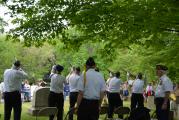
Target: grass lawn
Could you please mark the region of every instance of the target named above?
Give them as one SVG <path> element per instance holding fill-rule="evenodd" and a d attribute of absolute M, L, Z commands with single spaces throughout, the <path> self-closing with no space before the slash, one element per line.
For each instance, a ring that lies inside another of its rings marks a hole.
<path fill-rule="evenodd" d="M 31 106 L 31 103 L 23 103 L 22 106 L 22 110 L 21 119 L 24 120 L 35 120 L 35 117 L 32 116 L 28 114 L 28 110 Z M 0 104 L 0 108 L 1 120 L 3 120 L 4 116 L 4 105 L 2 104 Z M 41 117 L 41 118 L 37 120 L 48 120 L 47 116 L 45 119 L 45 117 Z M 13 115 L 11 112 L 11 120 L 13 120 Z"/>
<path fill-rule="evenodd" d="M 35 120 L 35 117 L 28 114 L 28 110 L 31 106 L 31 105 L 30 101 L 29 103 L 26 102 L 22 104 L 22 110 L 21 119 L 24 120 Z M 1 103 L 0 106 L 0 112 L 1 116 L 0 120 L 3 120 L 4 114 L 4 104 Z M 69 106 L 68 101 L 65 101 L 64 112 L 64 116 L 65 116 L 68 110 Z M 38 120 L 48 120 L 48 117 L 39 117 Z M 129 106 L 129 102 L 125 102 L 124 104 L 125 106 Z M 11 120 L 13 120 L 13 114 L 11 114 Z M 102 118 L 100 119 L 104 118 L 104 115 L 99 117 Z"/>
<path fill-rule="evenodd" d="M 31 105 L 30 101 L 29 103 L 23 103 L 22 105 L 22 109 L 21 120 L 35 120 L 35 117 L 28 114 L 28 110 L 31 106 Z M 4 114 L 4 106 L 1 102 L 0 107 L 0 112 L 1 116 L 0 120 L 3 120 Z M 68 110 L 69 106 L 68 101 L 65 101 L 64 112 L 64 118 Z M 124 106 L 130 106 L 130 102 L 128 101 L 124 101 Z M 48 117 L 39 117 L 38 120 L 48 120 Z M 99 120 L 103 120 L 103 119 L 105 115 L 101 115 Z M 11 120 L 13 120 L 13 115 L 11 115 Z"/>

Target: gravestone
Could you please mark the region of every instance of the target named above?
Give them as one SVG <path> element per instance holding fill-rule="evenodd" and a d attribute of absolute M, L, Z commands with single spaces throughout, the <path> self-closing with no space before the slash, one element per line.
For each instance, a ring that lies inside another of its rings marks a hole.
<path fill-rule="evenodd" d="M 32 105 L 30 109 L 28 111 L 30 114 L 34 116 L 38 114 L 39 111 L 43 108 L 48 107 L 48 98 L 50 90 L 50 88 L 46 87 L 40 87 L 36 89 L 33 94 Z"/>

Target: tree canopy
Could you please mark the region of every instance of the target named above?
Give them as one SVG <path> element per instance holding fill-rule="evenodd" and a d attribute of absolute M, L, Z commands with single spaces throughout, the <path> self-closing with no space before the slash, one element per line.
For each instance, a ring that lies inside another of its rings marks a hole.
<path fill-rule="evenodd" d="M 98 43 L 98 44 L 91 42 L 86 43 L 80 46 L 77 51 L 74 49 L 64 49 L 66 44 L 59 42 L 54 46 L 46 44 L 39 48 L 33 47 L 24 47 L 22 42 L 14 43 L 5 40 L 5 37 L 0 37 L 0 54 L 1 58 L 0 63 L 0 74 L 2 78 L 4 70 L 11 67 L 12 63 L 17 59 L 21 60 L 23 65 L 23 69 L 29 74 L 29 79 L 32 83 L 36 80 L 42 79 L 44 75 L 48 73 L 51 69 L 52 65 L 56 64 L 60 64 L 64 66 L 63 75 L 67 75 L 70 71 L 70 67 L 75 66 L 80 66 L 82 70 L 86 60 L 89 56 L 93 56 L 96 62 L 96 65 L 105 76 L 106 80 L 109 76 L 108 69 L 114 72 L 119 71 L 121 72 L 121 78 L 124 82 L 126 79 L 126 70 L 134 74 L 134 76 L 138 72 L 142 72 L 146 76 L 148 81 L 156 80 L 155 65 L 159 63 L 166 64 L 169 68 L 169 72 L 170 78 L 174 81 L 178 81 L 179 75 L 179 66 L 178 62 L 179 56 L 178 52 L 179 50 L 179 44 L 173 44 L 171 49 L 171 46 L 160 49 L 155 48 L 151 47 L 147 48 L 139 45 L 130 45 L 130 49 L 126 48 L 117 49 L 114 55 L 106 55 L 100 53 L 104 48 L 104 43 Z"/>
<path fill-rule="evenodd" d="M 46 42 L 55 45 L 53 49 L 48 55 L 52 54 L 55 62 L 59 62 L 69 67 L 71 64 L 80 66 L 88 56 L 94 56 L 97 60 L 102 71 L 106 70 L 108 68 L 115 70 L 121 70 L 135 72 L 140 71 L 146 74 L 150 80 L 155 79 L 155 65 L 159 63 L 168 65 L 170 71 L 169 75 L 174 81 L 179 80 L 179 37 L 179 0 L 12 0 L 3 0 L 3 5 L 7 6 L 11 11 L 7 13 L 12 16 L 13 22 L 17 27 L 9 31 L 8 36 L 14 40 L 20 41 L 29 47 L 34 45 L 39 47 L 47 43 Z"/>
<path fill-rule="evenodd" d="M 0 77 L 3 78 L 3 73 L 5 69 L 8 69 L 12 67 L 13 62 L 17 59 L 21 61 L 23 66 L 22 66 L 24 70 L 28 73 L 30 81 L 31 80 L 35 80 L 42 79 L 43 74 L 47 73 L 50 70 L 53 63 L 51 63 L 51 59 L 53 59 L 53 51 L 52 46 L 46 45 L 43 46 L 45 47 L 38 48 L 32 47 L 30 48 L 24 47 L 22 43 L 15 43 L 8 41 L 5 40 L 5 36 L 0 36 L 0 57 L 1 55 L 0 64 Z"/>
<path fill-rule="evenodd" d="M 4 26 L 8 24 L 3 20 L 4 19 L 0 17 L 0 33 L 1 35 L 4 31 Z"/>
<path fill-rule="evenodd" d="M 15 38 L 22 36 L 24 37 L 25 43 L 27 46 L 34 45 L 41 45 L 45 41 L 52 41 L 56 37 L 60 37 L 66 46 L 75 45 L 81 44 L 87 41 L 95 41 L 104 42 L 107 48 L 110 47 L 126 47 L 133 43 L 137 44 L 141 44 L 146 46 L 155 45 L 166 45 L 171 39 L 178 40 L 178 36 L 173 35 L 178 35 L 179 29 L 179 8 L 178 10 L 179 1 L 175 0 L 110 0 L 16 0 L 12 1 L 8 0 L 4 0 L 5 5 L 12 11 L 9 14 L 14 18 L 13 23 L 17 24 L 20 26 L 10 31 Z M 75 35 L 69 38 L 69 34 L 65 31 L 75 26 L 81 34 Z M 172 38 L 164 39 L 163 38 L 172 34 L 173 36 Z"/>

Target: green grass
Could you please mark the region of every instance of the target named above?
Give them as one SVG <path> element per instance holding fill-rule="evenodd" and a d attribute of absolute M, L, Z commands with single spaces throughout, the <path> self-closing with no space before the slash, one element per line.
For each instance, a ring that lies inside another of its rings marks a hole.
<path fill-rule="evenodd" d="M 22 104 L 22 108 L 21 119 L 24 120 L 35 120 L 35 117 L 28 114 L 28 110 L 31 106 L 31 105 L 30 101 L 29 103 L 26 102 Z M 3 120 L 4 116 L 4 104 L 1 103 L 0 106 L 0 112 L 1 116 L 0 120 Z M 65 116 L 66 115 L 69 108 L 69 106 L 68 101 L 65 101 L 64 108 L 64 118 Z M 48 120 L 48 117 L 39 117 L 38 120 Z M 11 120 L 13 120 L 13 113 L 11 113 Z"/>
<path fill-rule="evenodd" d="M 22 108 L 21 119 L 24 120 L 35 120 L 35 117 L 32 116 L 28 114 L 28 110 L 31 106 L 31 103 L 24 103 L 22 104 Z M 1 116 L 1 120 L 3 120 L 4 116 L 4 104 L 0 104 L 0 112 L 2 115 Z M 48 118 L 46 117 L 41 117 L 37 120 L 48 120 Z M 13 120 L 13 113 L 11 113 L 11 120 Z"/>
<path fill-rule="evenodd" d="M 29 103 L 23 103 L 22 105 L 22 109 L 21 120 L 35 120 L 35 117 L 28 114 L 28 110 L 31 106 L 31 105 L 30 101 Z M 4 104 L 0 104 L 0 112 L 1 116 L 0 120 L 3 120 L 4 114 Z M 68 110 L 69 106 L 69 101 L 65 101 L 64 108 L 64 118 Z M 130 106 L 130 102 L 128 101 L 124 101 L 124 106 Z M 48 117 L 39 117 L 38 120 L 48 120 Z M 101 115 L 99 120 L 104 120 L 102 119 L 106 116 L 105 115 Z M 11 120 L 13 120 L 13 114 L 11 114 Z M 76 120 L 75 118 L 74 120 Z"/>
<path fill-rule="evenodd" d="M 29 103 L 31 102 L 27 103 L 26 102 L 22 104 L 22 110 L 21 119 L 24 120 L 35 120 L 35 117 L 28 114 L 28 110 L 31 106 L 31 103 Z M 1 119 L 0 120 L 3 120 L 4 114 L 4 104 L 0 104 L 0 109 Z M 67 112 L 69 107 L 69 103 L 68 102 L 70 101 L 65 101 L 64 108 L 64 118 Z M 39 117 L 38 120 L 48 120 L 48 117 Z M 125 106 L 129 106 L 130 103 L 129 102 L 125 102 L 124 104 Z M 105 115 L 101 115 L 103 116 L 100 116 L 100 119 L 103 119 Z M 13 114 L 11 114 L 11 120 L 13 120 Z"/>

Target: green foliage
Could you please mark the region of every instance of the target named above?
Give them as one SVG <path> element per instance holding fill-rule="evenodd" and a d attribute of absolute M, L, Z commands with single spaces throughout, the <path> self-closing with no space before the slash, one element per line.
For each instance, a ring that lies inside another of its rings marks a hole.
<path fill-rule="evenodd" d="M 169 67 L 169 76 L 172 80 L 173 81 L 179 81 L 179 66 L 178 62 L 179 58 L 179 44 L 178 42 L 174 42 L 174 43 L 165 47 L 161 48 L 157 48 L 153 47 L 145 48 L 144 46 L 134 45 L 130 46 L 130 49 L 124 49 L 118 50 L 118 54 L 117 58 L 113 61 L 113 66 L 112 64 L 111 69 L 121 70 L 120 71 L 124 74 L 123 79 L 126 79 L 125 73 L 127 73 L 124 71 L 129 71 L 134 74 L 137 74 L 137 72 L 141 72 L 145 75 L 146 75 L 148 81 L 156 80 L 158 79 L 155 72 L 155 65 L 158 64 L 163 64 Z"/>
<path fill-rule="evenodd" d="M 70 67 L 74 66 L 78 67 L 77 66 L 81 67 L 82 72 L 83 70 L 83 68 L 87 58 L 90 56 L 93 56 L 96 62 L 97 66 L 100 70 L 101 72 L 105 73 L 106 77 L 108 78 L 106 68 L 107 70 L 108 64 L 106 60 L 105 62 L 104 56 L 102 56 L 100 55 L 101 51 L 99 50 L 104 49 L 102 45 L 103 44 L 98 43 L 94 43 L 88 42 L 78 47 L 80 48 L 75 49 L 71 48 L 67 49 L 64 49 L 65 45 L 61 43 L 59 43 L 55 46 L 55 50 L 54 54 L 56 55 L 56 63 L 60 63 L 60 64 L 64 65 L 65 69 L 63 73 L 66 75 L 69 73 L 70 69 Z"/>
<path fill-rule="evenodd" d="M 147 47 L 139 45 L 132 45 L 127 48 L 121 48 L 123 49 L 115 48 L 117 49 L 112 53 L 103 52 L 108 48 L 102 43 L 96 42 L 96 43 L 88 41 L 84 44 L 83 44 L 78 48 L 70 48 L 66 49 L 66 45 L 56 39 L 55 38 L 56 43 L 53 47 L 47 44 L 42 47 L 37 48 L 35 47 L 26 47 L 22 46 L 22 43 L 13 43 L 9 41 L 5 41 L 5 38 L 1 37 L 0 44 L 0 53 L 1 57 L 0 64 L 1 68 L 0 71 L 1 77 L 5 69 L 10 68 L 12 63 L 16 58 L 21 60 L 23 64 L 23 67 L 30 77 L 28 78 L 32 81 L 42 78 L 45 73 L 48 73 L 51 68 L 51 66 L 55 64 L 59 64 L 63 65 L 65 69 L 64 68 L 63 75 L 66 76 L 69 72 L 71 66 L 79 66 L 82 70 L 87 58 L 92 55 L 95 59 L 97 66 L 105 76 L 106 80 L 109 76 L 107 69 L 114 71 L 112 72 L 121 71 L 121 78 L 124 82 L 126 79 L 126 71 L 132 72 L 135 76 L 138 72 L 142 72 L 146 76 L 148 81 L 156 80 L 157 78 L 155 74 L 155 65 L 160 63 L 169 66 L 169 74 L 170 78 L 174 81 L 179 81 L 179 63 L 178 65 L 179 55 L 178 53 L 179 49 L 179 45 L 177 41 L 173 42 L 169 44 L 165 47 Z"/>
<path fill-rule="evenodd" d="M 42 47 L 41 48 L 29 47 L 31 48 L 24 47 L 22 43 L 16 43 L 8 41 L 5 41 L 5 35 L 3 38 L 1 35 L 0 40 L 0 54 L 1 58 L 0 61 L 0 65 L 1 69 L 0 70 L 0 74 L 1 78 L 2 78 L 4 70 L 10 68 L 11 68 L 12 64 L 15 60 L 16 59 L 18 59 L 22 61 L 23 66 L 22 66 L 28 74 L 29 75 L 29 79 L 32 81 L 40 79 L 42 79 L 43 75 L 48 72 L 51 68 L 52 63 L 48 60 L 53 58 L 53 51 L 52 46 L 50 46 L 46 44 Z"/>
<path fill-rule="evenodd" d="M 0 33 L 1 35 L 4 31 L 4 26 L 8 25 L 7 24 L 0 16 Z"/>
<path fill-rule="evenodd" d="M 148 80 L 156 80 L 155 71 L 155 65 L 159 63 L 167 65 L 169 68 L 169 74 L 173 81 L 179 81 L 179 65 L 178 61 L 179 57 L 178 51 L 179 47 L 179 35 L 178 37 L 179 29 L 179 8 L 178 10 L 179 1 L 175 0 L 99 0 L 17 0 L 10 3 L 6 0 L 4 3 L 11 11 L 13 19 L 13 23 L 19 25 L 18 27 L 11 30 L 8 34 L 15 40 L 20 41 L 29 47 L 34 45 L 39 47 L 43 45 L 48 46 L 45 41 L 55 46 L 54 47 L 51 52 L 44 48 L 48 52 L 44 56 L 45 61 L 41 61 L 44 64 L 48 67 L 55 63 L 59 63 L 65 66 L 64 74 L 66 75 L 71 64 L 77 66 L 83 66 L 87 57 L 94 56 L 100 68 L 104 73 L 107 79 L 108 75 L 106 68 L 109 68 L 115 71 L 121 71 L 123 74 L 122 78 L 125 80 L 126 71 L 130 71 L 136 74 L 138 71 L 142 72 L 147 75 Z M 33 55 L 35 53 L 34 50 L 39 52 L 35 55 L 38 58 L 29 58 L 27 62 L 41 59 L 38 55 L 44 54 L 38 49 L 33 48 Z M 29 51 L 18 53 L 27 55 L 26 54 L 30 51 Z M 24 41 L 20 40 L 20 35 Z M 48 61 L 48 65 L 44 62 Z M 44 71 L 47 71 L 45 67 Z M 13 50 L 11 54 L 13 54 Z M 48 56 L 50 56 L 48 60 Z"/>
<path fill-rule="evenodd" d="M 164 36 L 172 34 L 177 34 L 179 30 L 178 22 L 179 20 L 179 11 L 178 7 L 179 3 L 177 0 L 161 0 L 163 1 L 155 0 L 37 0 L 39 1 L 31 0 L 23 0 L 13 1 L 13 4 L 9 4 L 6 0 L 7 5 L 12 12 L 14 19 L 13 23 L 18 24 L 20 26 L 11 31 L 14 38 L 18 38 L 19 36 L 23 36 L 27 46 L 34 45 L 38 46 L 43 44 L 44 40 L 52 40 L 56 37 L 62 36 L 62 41 L 73 47 L 75 43 L 78 47 L 79 43 L 85 43 L 86 40 L 104 42 L 107 47 L 117 48 L 123 47 L 127 47 L 131 44 L 141 44 L 147 46 L 153 45 L 156 46 L 166 44 L 162 44 Z M 69 37 L 65 30 L 71 28 L 76 26 L 77 30 L 84 33 L 82 35 L 70 38 Z"/>

